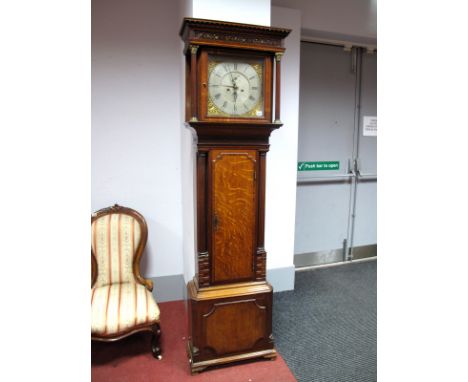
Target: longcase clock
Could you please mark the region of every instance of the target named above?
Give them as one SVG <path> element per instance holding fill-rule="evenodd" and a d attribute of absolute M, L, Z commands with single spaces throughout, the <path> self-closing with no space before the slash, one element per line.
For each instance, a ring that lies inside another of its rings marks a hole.
<path fill-rule="evenodd" d="M 272 131 L 282 126 L 280 118 L 280 76 L 281 58 L 284 52 L 283 41 L 291 30 L 287 29 L 189 18 L 185 18 L 180 33 L 183 40 L 186 60 L 186 120 L 197 139 L 196 174 L 196 194 L 197 208 L 196 231 L 197 245 L 195 278 L 188 283 L 190 340 L 187 345 L 192 372 L 198 372 L 210 366 L 254 358 L 276 358 L 272 333 L 272 287 L 266 280 L 266 252 L 264 246 L 264 224 L 266 157 L 269 147 L 269 137 Z"/>

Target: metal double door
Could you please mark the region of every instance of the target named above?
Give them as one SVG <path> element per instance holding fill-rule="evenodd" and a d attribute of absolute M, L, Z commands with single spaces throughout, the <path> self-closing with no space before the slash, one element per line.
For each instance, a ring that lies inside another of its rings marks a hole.
<path fill-rule="evenodd" d="M 338 162 L 332 170 L 299 171 L 298 165 L 295 243 L 295 263 L 297 267 L 346 261 L 377 255 L 377 137 L 368 128 L 364 129 L 364 122 L 377 115 L 376 92 L 377 52 L 368 53 L 364 48 L 345 49 L 339 46 L 302 42 L 301 47 L 301 66 L 298 161 L 307 163 Z"/>

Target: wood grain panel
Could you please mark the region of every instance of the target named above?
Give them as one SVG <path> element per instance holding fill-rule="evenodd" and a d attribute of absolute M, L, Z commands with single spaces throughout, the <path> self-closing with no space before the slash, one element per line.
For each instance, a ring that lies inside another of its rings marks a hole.
<path fill-rule="evenodd" d="M 212 205 L 212 238 L 213 282 L 221 282 L 253 278 L 253 271 L 255 247 L 256 201 L 256 183 L 255 179 L 256 163 L 256 150 L 217 150 L 211 150 L 212 180 L 213 184 Z"/>
<path fill-rule="evenodd" d="M 206 335 L 206 346 L 214 351 L 217 355 L 233 352 L 245 351 L 253 349 L 257 341 L 262 340 L 266 334 L 266 317 L 267 311 L 266 307 L 258 304 L 255 299 L 246 299 L 248 300 L 220 303 L 216 303 L 210 311 L 202 317 Z"/>

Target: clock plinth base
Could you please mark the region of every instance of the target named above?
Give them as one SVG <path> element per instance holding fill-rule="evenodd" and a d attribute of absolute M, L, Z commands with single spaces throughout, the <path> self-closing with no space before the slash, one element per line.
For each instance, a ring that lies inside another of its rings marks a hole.
<path fill-rule="evenodd" d="M 196 362 L 192 362 L 192 349 L 191 344 L 189 341 L 187 344 L 187 350 L 192 374 L 196 374 L 210 367 L 215 366 L 222 365 L 230 363 L 256 359 L 269 359 L 273 360 L 277 358 L 277 353 L 275 349 L 271 349 L 262 351 L 247 353 L 231 356 L 216 358 L 211 360 Z"/>
<path fill-rule="evenodd" d="M 188 343 L 188 353 L 192 373 L 200 372 L 208 367 L 251 359 L 260 358 L 276 358 L 276 352 L 272 335 L 272 287 L 266 282 L 253 282 L 230 284 L 203 288 L 199 288 L 195 280 L 188 283 L 190 339 Z"/>

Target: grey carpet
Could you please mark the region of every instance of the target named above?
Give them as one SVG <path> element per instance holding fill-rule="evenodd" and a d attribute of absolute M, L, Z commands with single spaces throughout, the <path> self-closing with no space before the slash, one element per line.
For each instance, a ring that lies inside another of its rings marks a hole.
<path fill-rule="evenodd" d="M 274 294 L 273 320 L 273 331 L 277 348 L 299 382 L 369 382 L 377 380 L 376 341 L 376 278 L 377 260 L 306 271 L 296 273 L 295 290 Z"/>

